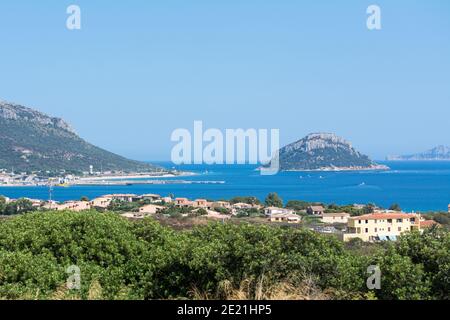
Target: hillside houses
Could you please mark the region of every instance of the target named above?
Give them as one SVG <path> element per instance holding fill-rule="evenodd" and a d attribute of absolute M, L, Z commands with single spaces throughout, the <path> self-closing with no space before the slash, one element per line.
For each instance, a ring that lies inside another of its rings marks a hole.
<path fill-rule="evenodd" d="M 290 208 L 258 205 L 244 202 L 233 203 L 233 201 L 215 201 L 202 198 L 197 199 L 164 197 L 156 194 L 107 194 L 88 201 L 70 201 L 59 203 L 54 201 L 46 202 L 39 200 L 28 199 L 34 208 L 58 211 L 70 211 L 81 212 L 87 210 L 94 209 L 101 212 L 109 210 L 119 213 L 124 217 L 132 219 L 142 219 L 148 216 L 155 216 L 159 219 L 188 217 L 189 218 L 209 218 L 224 221 L 228 219 L 246 219 L 251 222 L 262 223 L 302 224 L 302 226 L 320 233 L 332 233 L 342 238 L 343 241 L 349 241 L 353 239 L 360 239 L 365 242 L 394 241 L 405 232 L 422 231 L 439 224 L 431 220 L 425 220 L 420 214 L 399 212 L 394 210 L 373 209 L 373 213 L 356 212 L 345 206 L 327 206 L 329 207 L 310 205 L 305 213 L 306 206 Z M 5 200 L 7 204 L 16 200 L 6 198 Z"/>

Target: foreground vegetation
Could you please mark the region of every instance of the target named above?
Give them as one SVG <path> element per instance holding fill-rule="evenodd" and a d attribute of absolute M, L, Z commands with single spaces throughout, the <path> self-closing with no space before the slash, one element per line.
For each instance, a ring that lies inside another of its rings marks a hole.
<path fill-rule="evenodd" d="M 449 299 L 450 284 L 450 236 L 444 229 L 433 229 L 422 235 L 414 233 L 402 237 L 397 243 L 371 246 L 356 242 L 344 244 L 332 237 L 322 236 L 306 230 L 246 224 L 212 224 L 197 227 L 189 231 L 177 231 L 163 226 L 151 219 L 135 222 L 128 221 L 113 213 L 102 213 L 88 211 L 83 213 L 63 212 L 45 212 L 31 213 L 0 220 L 0 299 L 166 299 L 179 298 L 202 299 L 375 299 Z M 367 269 L 371 265 L 378 265 L 382 273 L 380 290 L 371 291 L 366 287 Z M 76 265 L 80 270 L 80 290 L 67 290 L 68 266 Z"/>

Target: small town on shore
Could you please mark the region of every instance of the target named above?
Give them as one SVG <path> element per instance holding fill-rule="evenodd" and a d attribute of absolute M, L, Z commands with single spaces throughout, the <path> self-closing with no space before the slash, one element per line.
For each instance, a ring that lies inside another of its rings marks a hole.
<path fill-rule="evenodd" d="M 189 172 L 180 172 L 176 170 L 166 170 L 147 172 L 102 171 L 94 171 L 93 166 L 89 166 L 89 171 L 77 172 L 78 173 L 64 171 L 52 172 L 43 172 L 39 171 L 29 172 L 16 172 L 13 170 L 0 169 L 0 186 L 5 187 L 22 187 L 47 186 L 52 185 L 56 186 L 91 185 L 117 185 L 140 184 L 186 183 L 189 181 L 179 180 L 163 180 L 169 178 L 195 175 Z"/>
<path fill-rule="evenodd" d="M 77 201 L 58 202 L 51 200 L 43 200 L 23 198 L 18 200 L 0 196 L 0 209 L 3 201 L 4 212 L 0 214 L 7 216 L 34 211 L 71 211 L 80 213 L 89 210 L 118 212 L 123 218 L 131 220 L 138 220 L 150 217 L 157 218 L 169 218 L 181 220 L 196 219 L 214 220 L 223 222 L 230 221 L 246 221 L 252 223 L 260 223 L 293 227 L 304 227 L 319 233 L 334 235 L 346 242 L 357 239 L 367 242 L 395 241 L 404 233 L 416 230 L 422 232 L 426 229 L 442 225 L 433 219 L 433 215 L 403 212 L 397 204 L 389 209 L 383 209 L 371 204 L 366 205 L 356 204 L 346 206 L 328 205 L 298 201 L 290 201 L 284 206 L 282 201 L 276 193 L 270 193 L 263 204 L 254 197 L 238 197 L 228 201 L 212 201 L 201 199 L 176 198 L 172 195 L 162 196 L 155 194 L 114 194 L 104 195 L 91 200 L 85 197 Z M 450 214 L 450 203 L 447 210 Z M 8 206 L 12 208 L 8 212 Z"/>

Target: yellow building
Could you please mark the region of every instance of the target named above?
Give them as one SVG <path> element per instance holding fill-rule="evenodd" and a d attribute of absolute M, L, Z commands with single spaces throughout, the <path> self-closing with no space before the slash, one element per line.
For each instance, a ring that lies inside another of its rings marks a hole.
<path fill-rule="evenodd" d="M 321 217 L 321 222 L 328 224 L 344 224 L 348 223 L 348 219 L 350 218 L 350 214 L 346 213 L 323 213 Z"/>
<path fill-rule="evenodd" d="M 359 238 L 365 241 L 371 242 L 376 241 L 384 241 L 388 240 L 395 241 L 402 233 L 420 229 L 421 216 L 417 214 L 395 213 L 375 213 L 356 217 L 352 217 L 348 219 L 347 229 L 347 233 L 343 234 L 343 240 L 348 241 L 354 238 Z"/>
<path fill-rule="evenodd" d="M 163 210 L 166 207 L 154 205 L 152 204 L 148 204 L 150 205 L 146 205 L 140 208 L 139 209 L 139 213 L 144 214 L 155 214 Z"/>
<path fill-rule="evenodd" d="M 90 202 L 86 201 L 69 201 L 61 204 L 59 204 L 52 202 L 48 203 L 43 207 L 46 209 L 58 211 L 62 211 L 66 210 L 70 211 L 74 211 L 78 212 L 91 209 L 91 207 Z"/>
<path fill-rule="evenodd" d="M 106 209 L 110 204 L 112 201 L 112 197 L 104 196 L 103 197 L 99 197 L 94 199 L 90 202 L 91 206 L 95 208 L 102 208 Z"/>

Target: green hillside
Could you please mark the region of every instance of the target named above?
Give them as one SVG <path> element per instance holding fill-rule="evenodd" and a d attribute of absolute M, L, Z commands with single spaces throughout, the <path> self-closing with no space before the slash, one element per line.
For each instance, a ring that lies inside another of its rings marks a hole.
<path fill-rule="evenodd" d="M 61 119 L 48 116 L 32 109 L 10 103 L 0 102 L 0 169 L 13 169 L 19 171 L 42 171 L 46 170 L 53 171 L 61 170 L 88 171 L 90 165 L 94 166 L 94 170 L 116 171 L 139 172 L 161 170 L 155 166 L 142 162 L 130 160 L 95 146 L 80 138 L 70 126 Z"/>

